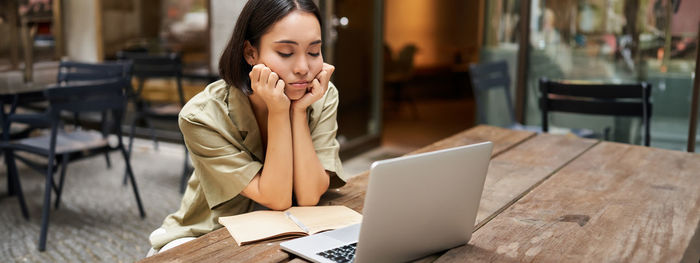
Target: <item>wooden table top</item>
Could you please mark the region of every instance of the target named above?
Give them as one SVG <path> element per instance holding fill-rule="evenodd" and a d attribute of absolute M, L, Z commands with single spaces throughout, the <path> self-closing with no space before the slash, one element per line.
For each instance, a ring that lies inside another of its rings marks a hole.
<path fill-rule="evenodd" d="M 30 82 L 28 83 L 22 83 L 14 85 L 0 85 L 0 95 L 11 95 L 23 93 L 42 91 L 46 89 L 50 85 L 42 83 Z"/>
<path fill-rule="evenodd" d="M 698 262 L 700 252 L 700 155 L 579 138 L 567 135 L 536 134 L 528 131 L 517 131 L 488 126 L 477 126 L 425 147 L 412 154 L 491 140 L 495 144 L 478 213 L 475 231 L 469 244 L 429 256 L 419 261 L 457 262 L 470 261 L 580 261 L 584 259 L 594 261 L 679 261 Z M 219 262 L 226 261 L 247 262 L 266 262 L 303 261 L 279 249 L 279 241 L 255 244 L 238 247 L 226 229 L 221 228 L 177 247 L 145 259 L 140 262 Z M 321 205 L 340 204 L 361 212 L 368 181 L 368 171 L 350 179 L 343 188 L 329 190 L 322 198 Z"/>

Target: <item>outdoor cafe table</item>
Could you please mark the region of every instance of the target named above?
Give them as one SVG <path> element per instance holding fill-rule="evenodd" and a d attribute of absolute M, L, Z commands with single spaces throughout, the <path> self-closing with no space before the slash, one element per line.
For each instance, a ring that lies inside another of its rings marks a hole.
<path fill-rule="evenodd" d="M 492 262 L 527 261 L 550 262 L 585 261 L 594 262 L 624 261 L 643 262 L 698 262 L 700 253 L 700 155 L 660 149 L 580 138 L 568 135 L 537 134 L 526 131 L 517 131 L 488 126 L 477 126 L 420 149 L 413 153 L 430 151 L 490 140 L 495 144 L 477 217 L 475 230 L 468 244 L 431 255 L 419 260 L 426 262 Z M 280 241 L 266 242 L 239 247 L 224 227 L 172 249 L 142 260 L 142 262 L 220 262 L 224 261 L 247 262 L 267 262 L 304 261 L 281 250 L 279 246 Z M 345 205 L 361 213 L 369 174 L 365 172 L 350 179 L 347 185 L 339 189 L 329 190 L 322 198 L 321 205 Z"/>

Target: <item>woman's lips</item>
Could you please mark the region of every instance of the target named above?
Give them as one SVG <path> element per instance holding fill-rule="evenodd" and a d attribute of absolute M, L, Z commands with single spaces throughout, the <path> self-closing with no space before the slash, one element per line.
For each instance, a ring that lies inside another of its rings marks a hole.
<path fill-rule="evenodd" d="M 306 89 L 309 85 L 310 82 L 304 81 L 300 82 L 296 82 L 290 83 L 289 84 L 292 88 L 301 89 Z"/>

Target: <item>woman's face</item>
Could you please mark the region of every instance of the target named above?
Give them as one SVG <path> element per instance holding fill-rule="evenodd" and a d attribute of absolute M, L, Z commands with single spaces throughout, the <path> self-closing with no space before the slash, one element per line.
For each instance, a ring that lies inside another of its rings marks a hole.
<path fill-rule="evenodd" d="M 310 89 L 314 78 L 319 74 L 323 66 L 323 60 L 321 52 L 321 31 L 319 22 L 315 16 L 311 13 L 296 10 L 290 13 L 281 20 L 271 26 L 269 31 L 261 37 L 258 48 L 254 57 L 254 64 L 264 64 L 277 74 L 285 83 L 285 94 L 292 100 L 298 100 Z"/>

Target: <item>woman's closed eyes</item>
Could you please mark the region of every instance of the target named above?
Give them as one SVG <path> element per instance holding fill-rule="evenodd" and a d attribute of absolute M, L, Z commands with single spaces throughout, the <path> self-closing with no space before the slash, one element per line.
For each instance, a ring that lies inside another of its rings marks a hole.
<path fill-rule="evenodd" d="M 277 52 L 281 57 L 286 58 L 290 57 L 294 54 L 293 52 L 291 53 Z M 314 53 L 310 52 L 306 54 L 314 57 L 318 57 L 320 54 L 320 52 L 318 52 Z"/>
<path fill-rule="evenodd" d="M 287 53 L 281 52 L 277 52 L 280 56 L 286 58 L 290 57 L 295 53 Z"/>

